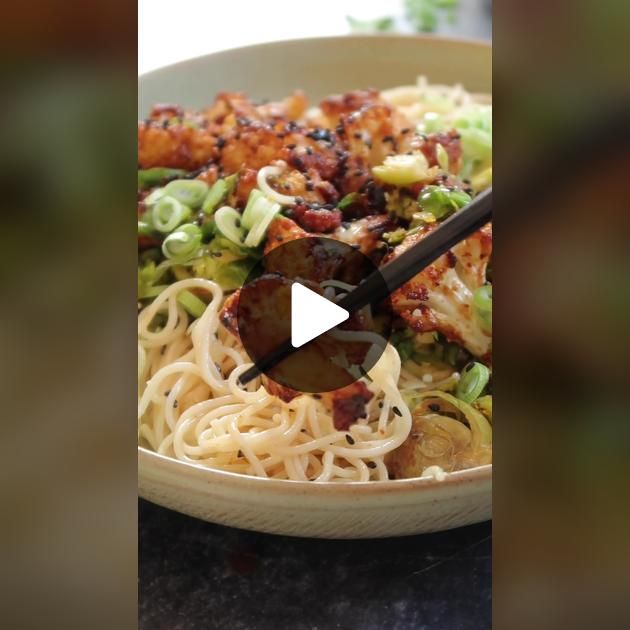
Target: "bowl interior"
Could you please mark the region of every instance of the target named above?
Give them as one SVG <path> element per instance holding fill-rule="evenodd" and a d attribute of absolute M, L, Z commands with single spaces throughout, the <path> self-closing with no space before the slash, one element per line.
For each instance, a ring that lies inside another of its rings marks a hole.
<path fill-rule="evenodd" d="M 304 89 L 312 103 L 329 94 L 370 87 L 382 89 L 414 83 L 417 76 L 422 74 L 435 83 L 461 83 L 468 91 L 492 92 L 492 64 L 491 47 L 488 43 L 423 36 L 357 36 L 349 36 L 283 41 L 224 51 L 172 65 L 139 77 L 139 116 L 143 117 L 154 103 L 172 102 L 191 107 L 199 107 L 209 104 L 218 91 L 244 91 L 253 99 L 281 98 L 297 88 Z"/>
<path fill-rule="evenodd" d="M 422 36 L 358 36 L 332 37 L 277 42 L 230 50 L 178 63 L 140 76 L 138 82 L 138 116 L 143 117 L 154 103 L 175 103 L 190 107 L 201 107 L 209 104 L 219 91 L 241 91 L 256 99 L 279 99 L 298 88 L 304 90 L 313 104 L 328 94 L 370 87 L 382 89 L 414 83 L 418 75 L 425 74 L 432 83 L 462 83 L 467 90 L 478 92 L 492 92 L 492 56 L 490 44 L 482 42 Z M 191 475 L 204 475 L 207 483 L 252 484 L 251 478 L 195 467 L 198 472 L 191 471 L 191 467 L 140 448 L 140 477 L 168 475 L 180 492 Z M 442 484 L 444 491 L 452 484 L 481 484 L 489 493 L 490 465 L 469 471 L 462 471 L 453 476 L 451 484 Z M 410 479 L 393 482 L 383 482 L 381 495 L 406 485 L 410 491 L 420 491 L 429 485 L 440 486 L 438 481 Z M 299 495 L 315 485 L 275 480 L 255 480 L 256 491 L 265 485 L 277 488 L 299 485 Z M 357 489 L 372 495 L 371 484 L 352 484 Z M 172 480 L 181 474 L 181 485 Z M 173 502 L 163 501 L 165 505 L 173 506 Z"/>

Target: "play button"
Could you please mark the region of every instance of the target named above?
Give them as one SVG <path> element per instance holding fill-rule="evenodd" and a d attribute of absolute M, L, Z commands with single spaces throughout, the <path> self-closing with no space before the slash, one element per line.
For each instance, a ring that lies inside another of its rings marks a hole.
<path fill-rule="evenodd" d="M 222 314 L 222 323 L 238 336 L 249 357 L 266 377 L 284 388 L 306 393 L 320 393 L 332 391 L 349 385 L 369 372 L 379 359 L 389 337 L 391 324 L 391 309 L 385 301 L 351 314 L 335 303 L 375 270 L 376 264 L 356 248 L 337 240 L 321 237 L 308 237 L 285 242 L 270 242 L 265 255 L 252 270 L 242 288 L 228 299 Z M 288 347 L 294 353 L 269 368 L 267 358 L 280 347 Z M 264 381 L 268 390 L 281 396 L 271 383 Z"/>
<path fill-rule="evenodd" d="M 349 318 L 349 312 L 299 283 L 295 281 L 291 287 L 291 343 L 294 348 L 299 348 L 309 341 L 328 331 Z"/>

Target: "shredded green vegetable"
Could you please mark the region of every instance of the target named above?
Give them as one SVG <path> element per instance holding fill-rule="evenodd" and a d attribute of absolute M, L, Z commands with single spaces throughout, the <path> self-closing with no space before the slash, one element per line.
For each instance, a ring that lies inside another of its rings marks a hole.
<path fill-rule="evenodd" d="M 150 168 L 151 169 L 138 170 L 138 189 L 144 189 L 151 188 L 160 185 L 165 180 L 186 175 L 186 171 L 179 169 L 164 168 L 160 167 Z"/>
<path fill-rule="evenodd" d="M 434 398 L 438 398 L 447 402 L 463 414 L 469 424 L 472 434 L 472 443 L 474 448 L 491 446 L 492 442 L 492 428 L 489 422 L 483 414 L 468 403 L 463 401 L 448 393 L 438 390 L 433 390 L 425 392 L 419 393 L 415 396 L 416 404 L 426 399 Z"/>
<path fill-rule="evenodd" d="M 192 317 L 198 318 L 202 316 L 206 308 L 206 304 L 199 298 L 189 291 L 185 290 L 179 293 L 177 297 L 178 302 Z"/>
<path fill-rule="evenodd" d="M 462 208 L 471 201 L 471 196 L 462 191 L 448 188 L 440 185 L 431 185 L 423 188 L 418 198 L 418 202 L 424 211 L 429 212 L 438 220 L 445 218 L 454 212 Z"/>

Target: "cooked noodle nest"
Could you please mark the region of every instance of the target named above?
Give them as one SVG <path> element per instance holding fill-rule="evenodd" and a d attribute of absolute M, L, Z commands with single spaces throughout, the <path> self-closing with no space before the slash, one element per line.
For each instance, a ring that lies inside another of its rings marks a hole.
<path fill-rule="evenodd" d="M 223 300 L 222 290 L 215 282 L 202 279 L 185 279 L 172 284 L 140 312 L 138 320 L 139 358 L 144 355 L 139 370 L 138 436 L 140 440 L 159 453 L 197 464 L 243 474 L 294 480 L 347 481 L 385 480 L 389 478 L 383 457 L 403 443 L 411 428 L 411 414 L 399 391 L 400 361 L 397 351 L 390 344 L 369 374 L 368 387 L 375 395 L 367 405 L 367 418 L 359 420 L 346 431 L 335 430 L 331 413 L 319 398 L 304 394 L 287 403 L 268 393 L 258 380 L 243 388 L 237 378 L 252 365 L 243 348 L 220 324 L 219 313 Z M 177 302 L 179 291 L 192 290 L 206 293 L 211 299 L 202 317 L 190 323 L 188 315 Z M 156 316 L 162 317 L 163 325 L 154 327 Z"/>

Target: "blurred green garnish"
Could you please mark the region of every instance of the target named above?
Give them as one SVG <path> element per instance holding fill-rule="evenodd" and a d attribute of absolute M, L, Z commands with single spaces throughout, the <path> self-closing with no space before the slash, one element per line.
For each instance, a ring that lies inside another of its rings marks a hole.
<path fill-rule="evenodd" d="M 394 30 L 394 19 L 391 17 L 384 17 L 371 20 L 360 20 L 350 16 L 346 16 L 347 20 L 352 32 L 357 33 L 389 32 Z"/>

